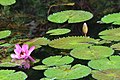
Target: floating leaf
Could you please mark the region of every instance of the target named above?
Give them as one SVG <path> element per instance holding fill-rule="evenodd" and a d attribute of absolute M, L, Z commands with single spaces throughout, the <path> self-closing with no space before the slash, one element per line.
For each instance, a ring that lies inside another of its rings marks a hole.
<path fill-rule="evenodd" d="M 108 60 L 108 58 L 106 58 L 95 60 L 91 60 L 88 64 L 91 68 L 96 69 L 102 70 L 111 69 L 120 69 L 120 56 L 110 56 Z"/>
<path fill-rule="evenodd" d="M 61 57 L 63 56 L 51 56 L 47 58 L 45 58 L 42 62 L 42 63 L 48 66 L 55 66 L 53 65 L 58 66 L 71 63 L 71 61 L 72 63 L 74 59 L 71 57 L 67 56 Z"/>
<path fill-rule="evenodd" d="M 75 79 L 82 78 L 90 74 L 91 73 L 91 69 L 88 67 L 80 64 L 76 64 L 76 65 L 68 69 L 64 69 L 60 68 L 61 69 L 57 68 L 50 68 L 45 71 L 44 74 L 46 77 L 60 79 L 65 79 L 63 80 L 67 79 L 67 80 L 71 79 Z"/>
<path fill-rule="evenodd" d="M 107 40 L 116 41 L 120 41 L 120 28 L 116 28 L 114 29 L 106 30 L 99 33 L 100 38 Z"/>
<path fill-rule="evenodd" d="M 43 70 L 48 69 L 48 66 L 44 65 L 36 65 L 38 66 L 34 66 L 33 69 L 36 70 Z"/>
<path fill-rule="evenodd" d="M 79 10 L 65 10 L 67 11 L 56 12 L 58 13 L 53 13 L 53 14 L 48 16 L 48 20 L 52 22 L 59 23 L 63 23 L 67 21 L 68 19 L 68 23 L 74 23 L 83 22 L 88 20 L 92 18 L 93 16 L 90 12 Z"/>
<path fill-rule="evenodd" d="M 118 43 L 111 46 L 111 47 L 115 49 L 116 50 L 120 50 L 120 43 Z"/>
<path fill-rule="evenodd" d="M 53 78 L 42 78 L 39 80 L 56 80 Z"/>
<path fill-rule="evenodd" d="M 92 73 L 92 77 L 98 80 L 120 80 L 120 69 L 106 69 L 108 70 L 97 71 L 93 71 Z"/>
<path fill-rule="evenodd" d="M 19 66 L 19 64 L 8 62 L 3 62 L 5 63 L 0 63 L 0 67 L 14 67 Z"/>
<path fill-rule="evenodd" d="M 113 54 L 114 52 L 111 48 L 102 46 L 91 46 L 87 48 L 84 48 L 80 47 L 82 48 L 77 48 L 73 49 L 70 53 L 70 55 L 76 58 L 81 59 L 89 60 L 94 59 L 98 59 L 107 57 Z"/>
<path fill-rule="evenodd" d="M 41 45 L 47 45 L 49 42 L 50 41 L 46 38 L 36 38 L 34 39 L 33 39 L 24 43 L 24 44 L 28 44 L 30 46 L 35 46 L 36 48 L 36 49 L 41 47 Z"/>
<path fill-rule="evenodd" d="M 69 33 L 69 32 L 72 30 L 68 29 L 62 28 L 64 29 L 55 29 L 47 31 L 46 34 L 55 35 L 61 35 Z"/>
<path fill-rule="evenodd" d="M 12 5 L 12 4 L 16 3 L 16 0 L 0 0 L 0 4 L 4 6 Z"/>
<path fill-rule="evenodd" d="M 6 38 L 6 37 L 10 36 L 11 32 L 12 31 L 6 30 L 2 31 L 0 31 L 0 39 Z M 5 0 L 3 0 L 3 1 L 4 1 Z"/>
<path fill-rule="evenodd" d="M 110 44 L 112 42 L 108 40 L 102 40 L 97 43 L 98 44 Z"/>
<path fill-rule="evenodd" d="M 24 80 L 28 77 L 27 76 L 25 73 L 21 71 L 15 72 L 15 70 L 0 70 L 0 79 L 3 80 Z"/>
<path fill-rule="evenodd" d="M 71 37 L 66 37 L 57 39 L 50 41 L 49 46 L 56 48 L 63 49 L 72 49 L 78 47 L 87 47 L 98 42 L 99 41 L 91 38 L 86 37 L 82 37 L 78 36 L 78 37 L 73 36 Z"/>
<path fill-rule="evenodd" d="M 105 16 L 100 20 L 105 23 L 110 23 L 120 25 L 120 13 L 112 13 L 114 14 L 109 14 Z"/>
<path fill-rule="evenodd" d="M 3 43 L 5 44 L 1 44 L 0 46 L 4 47 L 8 47 L 12 45 L 8 43 Z"/>

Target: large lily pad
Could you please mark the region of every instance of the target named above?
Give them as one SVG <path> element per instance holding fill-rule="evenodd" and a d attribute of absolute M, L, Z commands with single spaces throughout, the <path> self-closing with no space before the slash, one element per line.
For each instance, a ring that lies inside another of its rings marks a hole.
<path fill-rule="evenodd" d="M 102 70 L 111 69 L 120 69 L 120 56 L 110 56 L 109 59 L 107 58 L 95 60 L 91 60 L 88 64 L 91 68 L 96 69 Z"/>
<path fill-rule="evenodd" d="M 0 4 L 4 6 L 12 5 L 12 4 L 16 3 L 16 0 L 0 0 Z"/>
<path fill-rule="evenodd" d="M 112 13 L 114 14 L 109 14 L 105 16 L 100 20 L 105 23 L 110 23 L 120 25 L 120 13 Z"/>
<path fill-rule="evenodd" d="M 118 43 L 111 46 L 111 47 L 115 49 L 116 50 L 120 50 L 120 43 Z"/>
<path fill-rule="evenodd" d="M 120 80 L 120 69 L 106 69 L 108 70 L 97 71 L 93 71 L 92 73 L 92 77 L 98 80 Z"/>
<path fill-rule="evenodd" d="M 70 55 L 76 58 L 81 59 L 89 60 L 94 59 L 98 59 L 107 57 L 113 54 L 114 52 L 112 49 L 112 48 L 101 46 L 91 46 L 87 48 L 84 48 L 80 47 L 82 48 L 77 48 L 73 49 L 70 53 Z"/>
<path fill-rule="evenodd" d="M 116 28 L 114 29 L 106 30 L 99 33 L 100 38 L 107 40 L 116 41 L 120 41 L 120 28 Z"/>
<path fill-rule="evenodd" d="M 55 29 L 47 31 L 46 34 L 55 35 L 61 35 L 69 33 L 69 32 L 72 30 L 63 28 L 61 29 Z"/>
<path fill-rule="evenodd" d="M 78 10 L 65 10 L 67 11 L 56 12 L 58 13 L 53 13 L 53 14 L 48 16 L 48 20 L 52 22 L 59 23 L 63 23 L 67 21 L 69 22 L 67 23 L 74 23 L 83 22 L 88 20 L 92 18 L 93 17 L 92 13 L 86 11 Z"/>
<path fill-rule="evenodd" d="M 76 64 L 76 65 L 68 69 L 69 68 L 65 69 L 66 68 L 63 69 L 58 67 L 56 68 L 50 68 L 45 71 L 44 74 L 46 77 L 59 79 L 63 80 L 61 79 L 66 80 L 75 79 L 82 78 L 90 74 L 91 73 L 91 69 L 88 67 L 80 64 Z"/>
<path fill-rule="evenodd" d="M 11 32 L 12 31 L 6 30 L 2 31 L 0 31 L 0 39 L 6 38 L 6 37 L 10 36 Z"/>
<path fill-rule="evenodd" d="M 42 62 L 42 63 L 48 66 L 58 66 L 71 63 L 71 61 L 72 63 L 74 59 L 71 57 L 67 56 L 61 57 L 63 56 L 51 56 L 47 58 L 45 58 Z"/>
<path fill-rule="evenodd" d="M 25 73 L 21 71 L 15 72 L 15 70 L 0 70 L 0 79 L 3 80 L 24 80 L 28 77 L 27 76 Z"/>
<path fill-rule="evenodd" d="M 86 37 L 82 37 L 78 36 L 78 37 L 73 36 L 71 37 L 66 37 L 52 40 L 51 42 L 50 40 L 49 46 L 56 48 L 63 49 L 72 49 L 78 47 L 87 47 L 94 44 L 98 42 L 99 41 L 91 38 Z"/>
<path fill-rule="evenodd" d="M 49 42 L 50 41 L 46 38 L 42 38 L 44 37 L 40 38 L 35 38 L 31 40 L 24 43 L 24 44 L 28 44 L 31 48 L 31 46 L 35 46 L 36 48 L 40 48 L 42 44 L 43 45 L 47 45 Z"/>

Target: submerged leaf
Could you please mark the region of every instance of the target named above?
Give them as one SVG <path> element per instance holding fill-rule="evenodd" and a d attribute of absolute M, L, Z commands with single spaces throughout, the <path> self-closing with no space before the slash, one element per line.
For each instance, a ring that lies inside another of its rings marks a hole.
<path fill-rule="evenodd" d="M 91 73 L 91 69 L 89 67 L 79 64 L 77 64 L 69 69 L 63 69 L 58 67 L 56 68 L 50 68 L 45 71 L 44 74 L 46 77 L 58 79 L 62 80 L 63 78 L 63 80 L 67 79 L 67 80 L 71 79 L 75 79 L 82 78 L 90 74 Z"/>
<path fill-rule="evenodd" d="M 116 41 L 120 41 L 120 28 L 116 28 L 114 29 L 106 30 L 99 33 L 100 38 L 107 40 Z"/>
<path fill-rule="evenodd" d="M 106 58 L 95 60 L 91 60 L 88 64 L 91 68 L 100 70 L 113 69 L 120 69 L 120 56 L 111 56 L 108 58 L 110 59 Z"/>
<path fill-rule="evenodd" d="M 106 69 L 108 70 L 104 70 L 98 71 L 96 70 L 92 72 L 92 77 L 98 80 L 120 80 L 120 69 Z"/>
<path fill-rule="evenodd" d="M 48 20 L 52 22 L 59 23 L 63 23 L 67 21 L 68 19 L 68 23 L 74 23 L 83 22 L 88 20 L 92 18 L 93 17 L 92 13 L 86 11 L 78 10 L 65 10 L 67 11 L 56 12 L 58 13 L 53 13 L 53 14 L 48 16 Z"/>
<path fill-rule="evenodd" d="M 99 41 L 91 38 L 85 37 L 76 36 L 78 37 L 73 36 L 71 37 L 66 37 L 57 39 L 50 41 L 49 46 L 56 48 L 63 49 L 72 49 L 78 47 L 76 48 L 81 47 L 87 47 L 98 42 Z"/>
<path fill-rule="evenodd" d="M 72 30 L 63 28 L 61 29 L 55 29 L 47 31 L 46 34 L 55 35 L 61 35 L 69 33 L 69 32 Z"/>
<path fill-rule="evenodd" d="M 0 39 L 6 38 L 6 37 L 10 36 L 11 32 L 12 31 L 6 30 L 2 31 L 0 31 Z"/>
<path fill-rule="evenodd" d="M 0 79 L 3 80 L 15 80 L 13 79 L 18 80 L 24 80 L 28 77 L 27 76 L 24 72 L 21 71 L 15 72 L 15 70 L 0 70 Z"/>
<path fill-rule="evenodd" d="M 120 25 L 120 13 L 112 13 L 114 14 L 109 14 L 105 16 L 100 20 L 105 23 L 110 23 Z"/>
<path fill-rule="evenodd" d="M 98 59 L 107 57 L 113 54 L 114 52 L 111 48 L 102 46 L 91 46 L 87 48 L 84 48 L 80 47 L 82 48 L 77 48 L 73 49 L 70 53 L 70 55 L 76 58 L 81 59 L 89 60 L 94 59 Z"/>
<path fill-rule="evenodd" d="M 71 57 L 67 56 L 61 57 L 63 56 L 51 56 L 47 58 L 45 58 L 42 62 L 42 63 L 48 66 L 60 66 L 66 64 L 72 63 L 74 59 Z"/>

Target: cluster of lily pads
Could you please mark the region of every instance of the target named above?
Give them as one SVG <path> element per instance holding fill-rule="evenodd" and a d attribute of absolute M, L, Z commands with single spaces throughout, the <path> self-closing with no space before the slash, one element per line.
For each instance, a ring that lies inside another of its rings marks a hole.
<path fill-rule="evenodd" d="M 26 44 L 30 46 L 30 47 L 35 46 L 35 49 L 40 49 L 43 45 L 45 46 L 47 45 L 55 49 L 60 49 L 69 50 L 69 53 L 67 53 L 64 55 L 60 54 L 62 55 L 51 56 L 44 59 L 42 61 L 43 64 L 32 67 L 34 70 L 45 70 L 44 72 L 45 78 L 39 79 L 42 80 L 64 80 L 79 79 L 85 77 L 86 77 L 91 74 L 92 74 L 92 77 L 98 80 L 119 80 L 120 78 L 120 58 L 119 53 L 114 55 L 115 51 L 120 51 L 120 28 L 114 28 L 112 29 L 105 30 L 99 33 L 99 37 L 102 39 L 97 39 L 91 38 L 87 36 L 69 36 L 51 40 L 48 38 L 44 37 L 40 37 L 29 40 L 27 40 L 24 42 L 22 42 L 22 44 Z M 54 13 L 48 16 L 48 20 L 55 23 L 60 23 L 60 24 L 65 22 L 68 21 L 68 23 L 75 23 L 87 21 L 93 17 L 93 14 L 89 12 L 80 10 L 65 10 L 67 11 L 63 11 L 55 13 Z M 14 71 L 16 70 L 0 70 L 0 78 L 3 80 L 11 80 L 11 78 L 13 78 L 17 80 L 24 80 L 28 77 L 27 76 L 24 72 L 19 71 L 17 72 Z M 120 16 L 120 13 L 116 13 L 114 14 L 110 14 L 105 16 L 100 20 L 108 25 L 108 23 L 120 25 L 120 20 L 118 16 Z M 21 66 L 21 63 L 19 62 L 16 63 L 12 62 L 10 57 L 8 56 L 4 59 L 0 60 L 0 67 L 12 67 Z M 46 32 L 46 35 L 54 36 L 55 35 L 62 35 L 67 34 L 72 30 L 64 28 L 59 28 L 61 29 L 57 29 L 49 30 L 50 31 Z M 0 39 L 3 39 L 9 36 L 10 36 L 11 32 L 12 31 L 6 30 L 4 31 L 0 31 Z M 2 47 L 13 48 L 13 44 L 8 43 L 1 41 L 0 46 Z M 88 61 L 87 65 L 84 65 L 80 63 L 78 64 L 72 64 L 75 59 L 77 59 L 81 61 Z M 107 43 L 110 46 L 102 46 Z M 0 55 L 1 57 L 3 56 L 1 55 Z"/>

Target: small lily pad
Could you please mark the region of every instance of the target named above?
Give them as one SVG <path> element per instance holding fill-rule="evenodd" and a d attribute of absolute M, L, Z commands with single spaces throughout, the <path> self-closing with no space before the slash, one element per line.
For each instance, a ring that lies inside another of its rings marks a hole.
<path fill-rule="evenodd" d="M 120 69 L 106 69 L 108 70 L 104 70 L 98 71 L 96 70 L 92 72 L 92 77 L 98 80 L 120 80 Z"/>
<path fill-rule="evenodd" d="M 4 6 L 12 5 L 12 4 L 16 3 L 16 0 L 0 0 L 0 4 Z"/>
<path fill-rule="evenodd" d="M 0 39 L 6 38 L 6 37 L 10 36 L 11 32 L 12 31 L 6 30 L 2 31 L 0 31 Z M 3 0 L 3 1 L 4 1 L 5 0 Z"/>
<path fill-rule="evenodd" d="M 81 48 L 83 47 L 79 48 L 76 48 L 71 51 L 70 54 L 72 56 L 79 59 L 91 60 L 92 59 L 98 59 L 108 57 L 114 53 L 114 49 L 113 51 L 112 48 L 107 47 L 103 46 L 91 46 L 87 48 Z"/>
<path fill-rule="evenodd" d="M 61 35 L 69 33 L 69 32 L 72 30 L 68 29 L 62 28 L 64 29 L 55 29 L 47 31 L 46 34 L 55 35 Z"/>
<path fill-rule="evenodd" d="M 12 45 L 8 43 L 3 43 L 5 44 L 1 44 L 0 46 L 4 47 L 8 47 Z"/>
<path fill-rule="evenodd" d="M 118 25 L 120 25 L 120 13 L 112 13 L 114 14 L 109 14 L 105 16 L 100 20 L 105 23 L 110 23 Z"/>
<path fill-rule="evenodd" d="M 59 23 L 63 23 L 67 21 L 68 19 L 68 23 L 74 23 L 83 22 L 88 20 L 92 18 L 93 16 L 93 14 L 89 12 L 80 10 L 65 10 L 67 11 L 63 11 L 55 13 L 54 13 L 48 16 L 48 20 L 52 22 Z"/>
<path fill-rule="evenodd" d="M 21 71 L 15 72 L 15 70 L 0 70 L 0 79 L 3 80 L 14 80 L 12 79 L 19 80 L 24 80 L 28 77 L 27 76 L 24 72 Z"/>
<path fill-rule="evenodd" d="M 110 59 L 106 58 L 95 60 L 91 60 L 88 64 L 91 68 L 100 70 L 113 69 L 120 69 L 120 56 L 111 56 L 108 58 Z"/>
<path fill-rule="evenodd" d="M 5 63 L 0 63 L 0 67 L 14 67 L 19 66 L 19 64 L 8 62 L 3 62 Z"/>
<path fill-rule="evenodd" d="M 97 43 L 99 41 L 92 38 L 85 37 L 77 36 L 72 36 L 70 37 L 65 37 L 57 39 L 55 39 L 51 41 L 50 42 L 48 45 L 55 48 L 62 49 L 73 49 L 77 47 L 87 47 Z"/>
<path fill-rule="evenodd" d="M 34 66 L 33 69 L 36 70 L 43 70 L 48 69 L 48 66 L 44 65 L 36 65 L 38 66 Z"/>
<path fill-rule="evenodd" d="M 58 68 L 50 68 L 45 71 L 44 74 L 46 77 L 58 79 L 63 80 L 61 79 L 65 80 L 67 79 L 67 80 L 71 79 L 75 79 L 82 78 L 90 74 L 91 73 L 91 69 L 88 67 L 80 64 L 76 64 L 76 65 L 68 69 L 64 69 L 60 68 L 56 67 Z"/>
<path fill-rule="evenodd" d="M 120 41 L 120 28 L 115 28 L 113 29 L 105 30 L 99 33 L 100 38 L 104 39 L 105 40 L 116 41 Z"/>
<path fill-rule="evenodd" d="M 72 63 L 74 59 L 71 57 L 67 56 L 61 57 L 63 56 L 51 56 L 47 58 L 45 58 L 42 62 L 42 63 L 48 66 L 60 66 L 66 64 Z"/>
<path fill-rule="evenodd" d="M 31 46 L 35 46 L 36 48 L 36 49 L 41 47 L 43 45 L 47 45 L 49 42 L 50 41 L 46 38 L 42 38 L 44 37 L 40 38 L 35 38 L 31 40 L 24 43 L 24 44 L 28 44 L 31 48 Z"/>
<path fill-rule="evenodd" d="M 118 43 L 111 46 L 111 47 L 115 49 L 116 50 L 120 50 L 120 43 Z"/>

